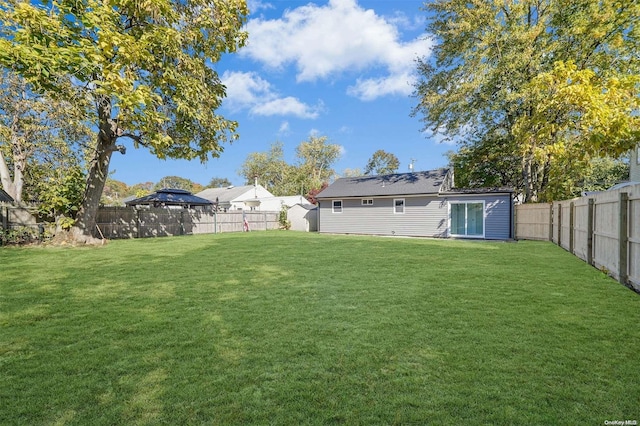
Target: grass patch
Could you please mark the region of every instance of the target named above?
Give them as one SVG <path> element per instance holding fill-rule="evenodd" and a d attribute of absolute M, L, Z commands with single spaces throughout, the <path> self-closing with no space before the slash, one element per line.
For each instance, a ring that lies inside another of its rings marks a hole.
<path fill-rule="evenodd" d="M 110 242 L 101 248 L 2 248 L 0 254 L 0 424 L 393 424 L 464 422 L 474 424 L 604 424 L 604 420 L 639 419 L 640 371 L 637 364 L 640 341 L 640 296 L 552 244 L 535 242 L 500 243 L 333 236 L 287 232 L 255 232 Z"/>

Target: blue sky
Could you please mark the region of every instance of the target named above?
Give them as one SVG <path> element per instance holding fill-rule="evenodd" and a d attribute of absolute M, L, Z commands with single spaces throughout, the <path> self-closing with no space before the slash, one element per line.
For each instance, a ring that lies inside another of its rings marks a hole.
<path fill-rule="evenodd" d="M 218 113 L 239 122 L 239 140 L 226 147 L 220 157 L 202 164 L 198 161 L 159 160 L 145 150 L 129 148 L 126 155 L 114 154 L 111 164 L 112 177 L 130 185 L 141 182 L 156 182 L 165 176 L 180 176 L 205 185 L 214 177 L 227 178 L 236 186 L 245 183 L 238 170 L 250 153 L 267 151 L 272 143 L 283 142 L 286 162 L 295 163 L 295 148 L 312 135 L 327 136 L 330 143 L 341 145 L 342 153 L 334 168 L 339 176 L 347 169 L 363 169 L 374 152 L 380 149 L 396 154 L 401 164 L 398 172 L 407 171 L 411 159 L 415 160 L 415 170 L 426 170 L 447 166 L 444 153 L 455 148 L 438 137 L 421 131 L 423 124 L 418 117 L 409 117 L 417 100 L 411 96 L 416 75 L 415 58 L 430 55 L 432 43 L 425 31 L 425 12 L 421 10 L 422 0 L 331 0 L 327 1 L 256 0 L 248 2 L 251 11 L 246 28 L 249 33 L 248 45 L 233 55 L 227 55 L 214 66 L 227 87 L 227 97 Z"/>

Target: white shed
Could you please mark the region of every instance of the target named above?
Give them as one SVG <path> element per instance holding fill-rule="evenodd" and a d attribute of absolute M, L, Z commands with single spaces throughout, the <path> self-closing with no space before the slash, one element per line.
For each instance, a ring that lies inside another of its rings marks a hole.
<path fill-rule="evenodd" d="M 287 218 L 291 223 L 291 230 L 309 232 L 315 232 L 318 230 L 317 223 L 317 207 L 312 204 L 295 204 L 288 209 L 287 214 Z"/>

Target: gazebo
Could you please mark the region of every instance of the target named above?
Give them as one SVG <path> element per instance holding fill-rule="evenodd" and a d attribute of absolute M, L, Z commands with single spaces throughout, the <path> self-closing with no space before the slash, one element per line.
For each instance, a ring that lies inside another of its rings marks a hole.
<path fill-rule="evenodd" d="M 0 202 L 12 203 L 14 200 L 10 195 L 1 188 L 0 189 Z"/>
<path fill-rule="evenodd" d="M 189 208 L 213 206 L 214 203 L 206 199 L 194 195 L 190 192 L 182 189 L 164 188 L 152 194 L 125 202 L 127 206 L 171 207 L 176 208 L 176 207 Z"/>

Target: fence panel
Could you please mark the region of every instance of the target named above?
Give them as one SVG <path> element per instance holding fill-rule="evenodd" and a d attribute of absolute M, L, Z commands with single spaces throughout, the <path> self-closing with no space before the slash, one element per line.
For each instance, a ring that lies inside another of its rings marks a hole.
<path fill-rule="evenodd" d="M 572 251 L 572 230 L 571 228 L 573 220 L 573 201 L 568 200 L 566 201 L 558 202 L 554 205 L 557 207 L 559 216 L 559 224 L 558 228 L 559 232 L 559 240 L 558 244 L 567 251 Z"/>
<path fill-rule="evenodd" d="M 551 233 L 551 222 L 552 204 L 539 203 L 541 204 L 525 204 L 516 206 L 516 239 L 541 240 L 549 241 Z"/>
<path fill-rule="evenodd" d="M 137 226 L 136 213 L 135 209 L 127 207 L 100 207 L 96 216 L 96 222 L 98 234 L 103 234 L 94 236 L 99 237 L 103 237 L 108 239 L 131 238 L 136 238 L 138 230 Z"/>
<path fill-rule="evenodd" d="M 619 192 L 615 192 L 597 194 L 595 198 L 594 211 L 593 250 L 593 265 L 597 268 L 605 271 L 615 278 L 619 280 L 619 260 L 620 256 L 619 247 Z"/>
<path fill-rule="evenodd" d="M 279 212 L 245 212 L 239 211 L 215 213 L 211 211 L 196 209 L 171 209 L 161 208 L 137 209 L 130 207 L 103 207 L 99 209 L 96 221 L 98 226 L 94 233 L 96 237 L 104 237 L 109 239 L 159 237 L 164 236 L 232 232 L 241 232 L 245 230 L 244 219 L 248 221 L 249 229 L 255 231 L 259 230 L 278 229 L 279 225 L 278 220 Z"/>
<path fill-rule="evenodd" d="M 573 254 L 585 261 L 589 262 L 591 259 L 591 243 L 589 240 L 590 233 L 589 224 L 589 212 L 590 204 L 588 198 L 583 197 L 574 201 L 574 213 L 573 228 Z"/>

